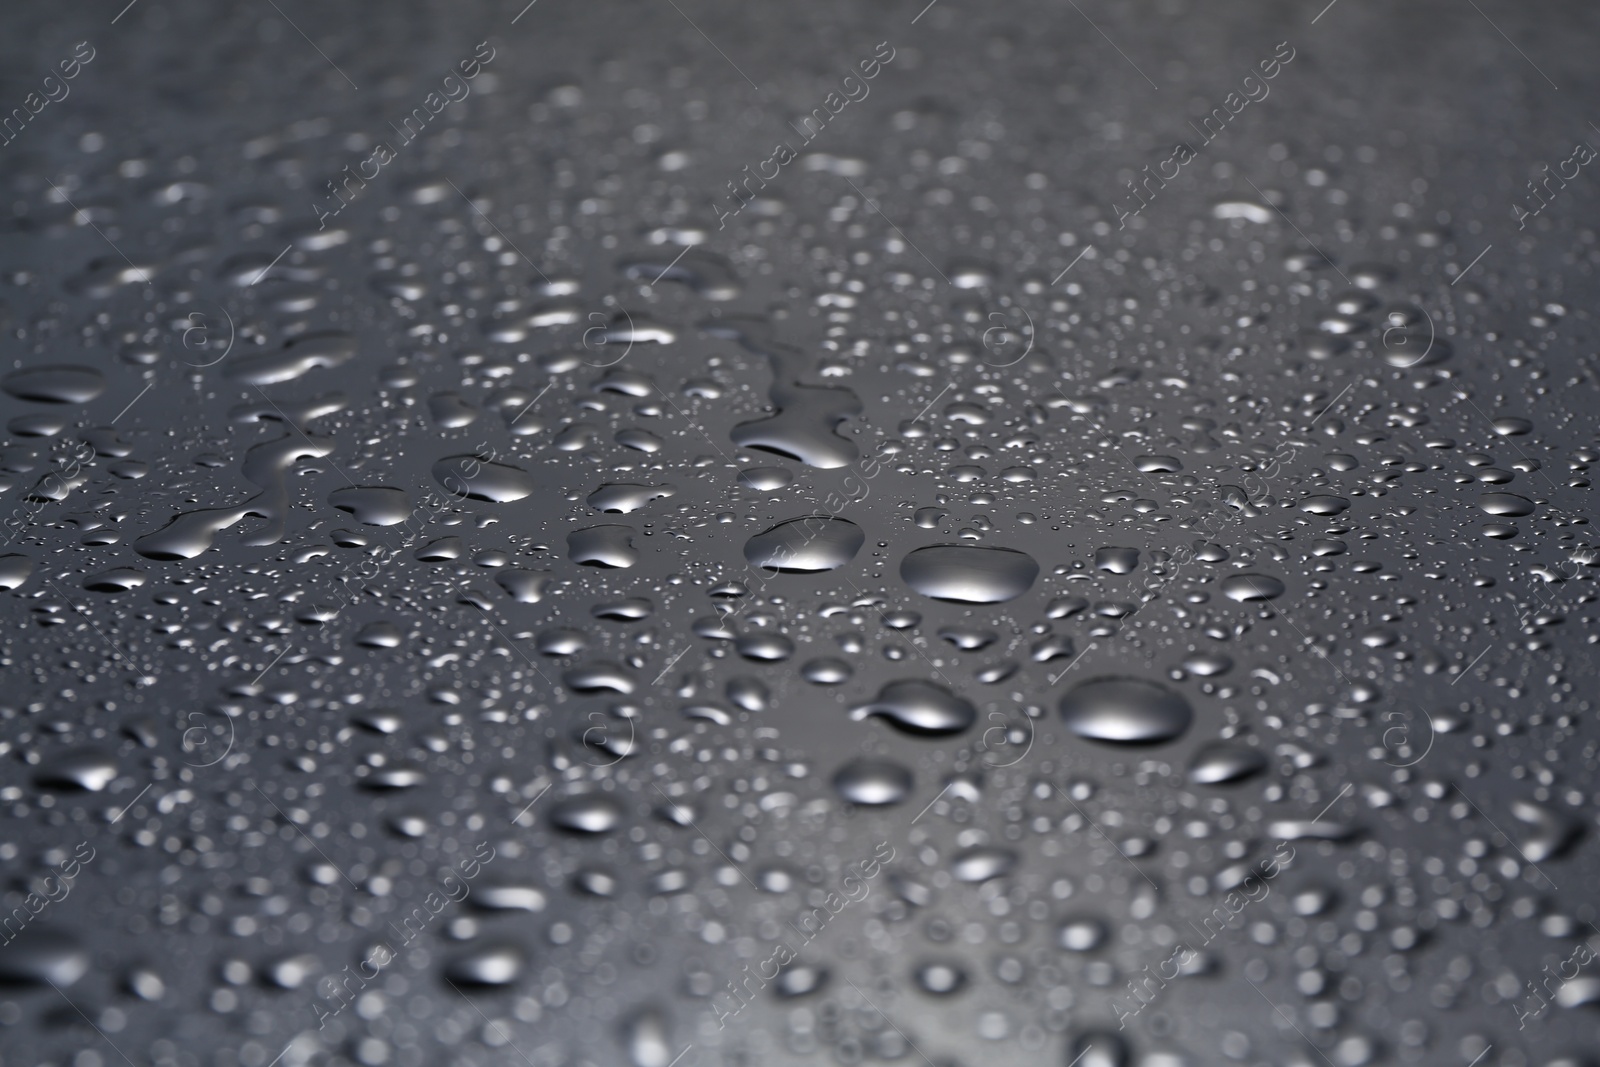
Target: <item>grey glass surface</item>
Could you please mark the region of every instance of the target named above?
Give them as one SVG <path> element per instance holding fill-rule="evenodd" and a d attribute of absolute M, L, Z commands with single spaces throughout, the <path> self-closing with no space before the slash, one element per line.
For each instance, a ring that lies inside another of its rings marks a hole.
<path fill-rule="evenodd" d="M 1595 8 L 1581 4 L 1076 2 L 745 5 L 686 0 L 605 3 L 13 2 L 0 13 L 0 372 L 3 641 L 0 645 L 0 1063 L 37 1066 L 962 1064 L 1554 1067 L 1598 1062 L 1596 544 L 1589 469 L 1597 461 Z"/>

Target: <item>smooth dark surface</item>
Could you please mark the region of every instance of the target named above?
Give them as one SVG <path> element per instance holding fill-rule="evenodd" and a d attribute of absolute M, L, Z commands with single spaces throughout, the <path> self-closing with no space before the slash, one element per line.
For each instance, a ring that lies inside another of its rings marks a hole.
<path fill-rule="evenodd" d="M 112 3 L 10 5 L 0 16 L 0 176 L 5 633 L 0 721 L 0 1062 L 23 1064 L 565 1064 L 1538 1065 L 1590 1063 L 1600 1043 L 1596 913 L 1595 539 L 1588 468 L 1600 458 L 1594 353 L 1596 13 L 1583 5 L 1433 4 L 832 4 Z"/>

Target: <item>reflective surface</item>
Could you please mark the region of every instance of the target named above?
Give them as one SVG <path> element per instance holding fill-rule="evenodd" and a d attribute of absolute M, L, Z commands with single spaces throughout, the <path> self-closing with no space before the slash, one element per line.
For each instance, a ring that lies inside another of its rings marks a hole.
<path fill-rule="evenodd" d="M 1595 828 L 1595 425 L 1593 11 L 1492 5 L 896 5 L 135 3 L 94 10 L 26 2 L 5 10 L 0 277 L 4 642 L 0 1056 L 15 1064 L 613 1064 L 1544 1065 L 1590 1063 L 1600 1040 Z"/>

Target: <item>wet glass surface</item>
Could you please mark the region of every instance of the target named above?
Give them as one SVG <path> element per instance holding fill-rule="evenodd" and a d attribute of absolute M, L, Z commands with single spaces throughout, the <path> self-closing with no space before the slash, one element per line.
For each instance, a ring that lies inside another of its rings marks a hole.
<path fill-rule="evenodd" d="M 111 3 L 13 3 L 0 13 L 0 298 L 5 695 L 0 696 L 0 1063 L 35 1065 L 730 1065 L 835 1063 L 1575 1067 L 1599 1050 L 1595 535 L 1588 516 L 1597 427 L 1594 11 L 1581 5 L 1080 3 L 737 5 L 705 1 Z"/>

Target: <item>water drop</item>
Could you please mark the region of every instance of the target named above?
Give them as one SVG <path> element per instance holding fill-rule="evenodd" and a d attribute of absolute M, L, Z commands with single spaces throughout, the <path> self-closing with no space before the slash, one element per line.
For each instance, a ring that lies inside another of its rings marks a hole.
<path fill-rule="evenodd" d="M 524 966 L 524 960 L 521 952 L 510 946 L 502 945 L 484 947 L 456 957 L 446 964 L 444 974 L 449 982 L 463 986 L 491 987 L 508 985 L 518 978 Z"/>
<path fill-rule="evenodd" d="M 1224 596 L 1237 602 L 1249 602 L 1271 600 L 1281 595 L 1286 587 L 1281 580 L 1269 575 L 1246 573 L 1230 575 L 1222 580 L 1220 587 Z"/>
<path fill-rule="evenodd" d="M 84 404 L 98 397 L 106 388 L 106 380 L 100 371 L 92 367 L 73 365 L 53 365 L 21 369 L 8 374 L 0 383 L 5 392 L 20 399 L 42 403 L 63 404 Z"/>
<path fill-rule="evenodd" d="M 900 569 L 901 578 L 915 591 L 934 599 L 964 603 L 998 603 L 1012 600 L 1028 591 L 1039 574 L 1038 564 L 1026 553 L 1007 548 L 954 545 L 936 545 L 913 550 L 903 558 Z"/>
<path fill-rule="evenodd" d="M 883 686 L 874 702 L 853 708 L 850 714 L 853 719 L 861 720 L 869 716 L 882 716 L 901 731 L 914 735 L 937 736 L 959 733 L 966 730 L 976 721 L 977 711 L 971 703 L 937 684 L 918 680 L 894 681 Z"/>
<path fill-rule="evenodd" d="M 765 492 L 773 492 L 791 485 L 794 481 L 794 474 L 786 468 L 778 467 L 755 467 L 742 470 L 738 477 L 738 482 L 741 487 Z"/>
<path fill-rule="evenodd" d="M 1081 737 L 1104 742 L 1152 744 L 1169 741 L 1186 732 L 1193 720 L 1193 711 L 1182 696 L 1158 684 L 1138 679 L 1113 677 L 1088 680 L 1077 685 L 1062 698 L 1060 709 L 1068 728 Z"/>
<path fill-rule="evenodd" d="M 572 531 L 567 536 L 569 558 L 575 563 L 607 569 L 624 569 L 633 567 L 638 562 L 638 552 L 631 546 L 635 530 L 629 526 L 609 524 Z"/>
<path fill-rule="evenodd" d="M 0 556 L 0 591 L 12 590 L 21 586 L 32 573 L 34 565 L 32 559 L 26 555 L 12 553 Z"/>
<path fill-rule="evenodd" d="M 1008 874 L 1018 863 L 1017 852 L 1002 847 L 978 845 L 963 849 L 954 856 L 951 863 L 951 874 L 960 881 L 971 883 L 982 883 Z"/>
<path fill-rule="evenodd" d="M 381 486 L 348 486 L 333 490 L 328 497 L 329 504 L 339 510 L 349 513 L 361 524 L 383 527 L 397 525 L 409 518 L 413 510 L 405 492 L 397 488 Z"/>
<path fill-rule="evenodd" d="M 1108 935 L 1106 924 L 1097 918 L 1079 916 L 1064 920 L 1058 932 L 1058 943 L 1061 948 L 1074 952 L 1091 952 L 1102 946 L 1106 940 Z"/>
<path fill-rule="evenodd" d="M 1349 500 L 1343 497 L 1328 495 L 1315 495 L 1305 498 L 1300 504 L 1300 510 L 1310 514 L 1329 516 L 1340 514 L 1350 506 Z"/>
<path fill-rule="evenodd" d="M 84 749 L 56 756 L 41 764 L 34 774 L 34 780 L 42 788 L 76 790 L 102 792 L 117 776 L 118 768 L 114 755 L 97 749 Z"/>
<path fill-rule="evenodd" d="M 569 832 L 590 835 L 607 833 L 615 829 L 622 819 L 623 809 L 620 803 L 605 794 L 584 794 L 566 798 L 553 805 L 549 818 L 552 825 Z"/>
<path fill-rule="evenodd" d="M 440 460 L 433 465 L 432 472 L 436 481 L 452 494 L 478 500 L 501 503 L 523 499 L 535 491 L 536 483 L 528 472 L 512 465 L 492 462 L 470 455 L 459 455 Z"/>
<path fill-rule="evenodd" d="M 1516 494 L 1496 492 L 1483 494 L 1479 499 L 1479 507 L 1487 514 L 1505 517 L 1516 517 L 1530 515 L 1535 509 L 1534 502 Z"/>
<path fill-rule="evenodd" d="M 0 986 L 55 986 L 62 989 L 72 986 L 90 970 L 91 957 L 75 937 L 63 931 L 37 925 L 29 925 L 11 937 L 0 953 Z"/>
<path fill-rule="evenodd" d="M 1139 550 L 1132 548 L 1104 547 L 1096 550 L 1094 562 L 1097 569 L 1115 574 L 1129 574 L 1139 566 Z"/>
<path fill-rule="evenodd" d="M 861 758 L 847 763 L 836 772 L 833 782 L 836 791 L 849 802 L 865 806 L 881 806 L 903 803 L 913 787 L 913 773 L 900 764 L 885 760 Z"/>
<path fill-rule="evenodd" d="M 825 516 L 812 516 L 786 521 L 750 538 L 744 549 L 745 558 L 751 565 L 781 573 L 813 573 L 833 570 L 851 561 L 865 542 L 865 533 L 857 524 L 844 519 Z"/>
<path fill-rule="evenodd" d="M 964 989 L 968 981 L 967 975 L 960 965 L 952 962 L 937 961 L 926 963 L 918 967 L 915 972 L 915 981 L 921 989 L 928 993 L 939 996 L 955 995 Z"/>
<path fill-rule="evenodd" d="M 624 514 L 633 512 L 658 499 L 671 498 L 678 490 L 672 485 L 643 485 L 614 483 L 605 485 L 590 494 L 586 501 L 589 507 L 599 512 L 611 514 Z"/>
<path fill-rule="evenodd" d="M 1267 768 L 1267 760 L 1260 750 L 1231 742 L 1215 742 L 1200 748 L 1191 761 L 1188 773 L 1190 781 L 1203 785 L 1220 785 L 1240 781 L 1258 774 Z"/>

